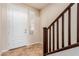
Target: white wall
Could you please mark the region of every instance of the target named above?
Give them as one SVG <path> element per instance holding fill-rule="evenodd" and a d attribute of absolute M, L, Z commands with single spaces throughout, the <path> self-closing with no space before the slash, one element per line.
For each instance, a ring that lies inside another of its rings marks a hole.
<path fill-rule="evenodd" d="M 43 40 L 43 35 L 42 34 L 43 34 L 43 27 L 48 27 L 57 18 L 57 16 L 59 16 L 60 13 L 70 4 L 51 4 L 45 8 L 41 10 L 41 12 L 40 13 L 41 15 L 40 16 L 41 17 L 41 42 L 44 42 L 42 41 Z M 74 43 L 78 42 L 76 41 L 77 40 L 77 32 L 76 31 L 77 30 L 77 17 L 76 16 L 77 16 L 77 5 L 76 4 L 71 8 L 71 13 L 73 14 L 71 15 L 71 42 L 73 45 Z M 64 36 L 65 46 L 68 46 L 68 12 L 65 13 L 64 17 L 65 18 L 64 21 L 65 21 L 64 27 L 65 26 L 64 32 L 65 34 L 64 34 L 65 36 Z M 61 17 L 59 21 L 59 43 L 60 43 L 59 45 L 59 48 L 61 48 L 61 39 L 63 39 L 61 38 L 62 36 L 61 35 L 62 35 L 62 32 L 61 32 L 61 26 L 62 24 L 61 25 L 62 21 L 60 21 L 61 20 Z M 63 51 L 64 52 L 63 55 L 66 55 L 67 53 L 69 53 L 69 50 L 68 51 Z M 72 53 L 76 50 L 78 51 L 79 48 L 72 49 Z M 62 52 L 59 53 L 58 54 L 57 53 L 55 55 L 61 55 L 62 54 Z M 55 43 L 56 43 L 56 40 L 57 40 L 55 35 Z M 70 54 L 67 55 L 73 55 L 73 54 L 71 54 L 71 51 Z M 56 47 L 54 48 L 57 49 Z M 74 53 L 75 54 L 76 52 Z M 55 32 L 56 33 L 56 31 Z M 55 45 L 56 46 L 56 44 Z M 56 27 L 56 26 L 55 26 Z M 56 29 L 56 28 L 55 28 Z M 53 35 L 52 36 L 53 36 Z M 61 53 L 61 54 L 60 53 Z M 79 54 L 79 53 L 78 53 Z M 54 55 L 54 54 L 53 55 Z"/>
<path fill-rule="evenodd" d="M 43 39 L 43 27 L 48 27 L 56 18 L 58 15 L 70 4 L 51 4 L 45 8 L 41 10 L 40 14 L 41 22 L 41 43 Z"/>
<path fill-rule="evenodd" d="M 0 50 L 3 50 L 8 47 L 7 41 L 8 43 L 7 36 L 7 27 L 6 29 L 7 25 L 6 27 L 7 22 L 6 18 L 5 14 L 6 16 L 6 7 L 5 6 L 7 5 L 3 4 L 5 5 L 1 4 L 0 5 L 0 36 L 1 34 L 0 41 Z"/>
<path fill-rule="evenodd" d="M 7 28 L 8 19 L 7 18 L 8 14 L 7 16 L 8 9 L 6 8 L 12 5 L 17 6 L 18 6 L 17 9 L 18 7 L 26 9 L 28 8 L 30 10 L 35 12 L 37 19 L 35 19 L 35 27 L 34 34 L 28 36 L 28 41 L 27 39 L 28 43 L 27 41 L 28 44 L 26 45 L 29 45 L 35 43 L 40 43 L 41 41 L 40 36 L 39 32 L 40 34 L 40 25 L 39 12 L 38 10 L 27 6 L 28 5 L 22 4 L 0 4 L 0 51 L 3 50 L 8 50 L 6 49 L 10 48 L 8 44 L 9 44 L 8 34 L 9 36 L 8 31 L 8 26 Z M 18 16 L 18 15 L 17 14 L 17 16 Z M 19 29 L 18 28 L 18 30 L 19 30 Z"/>
<path fill-rule="evenodd" d="M 41 15 L 41 20 L 43 28 L 44 27 L 48 27 L 56 18 L 58 16 L 69 4 L 64 3 L 66 4 L 60 3 L 62 4 L 51 4 L 45 8 L 41 10 L 40 15 L 41 13 L 40 17 Z M 49 20 L 49 21 L 48 22 L 48 20 Z"/>

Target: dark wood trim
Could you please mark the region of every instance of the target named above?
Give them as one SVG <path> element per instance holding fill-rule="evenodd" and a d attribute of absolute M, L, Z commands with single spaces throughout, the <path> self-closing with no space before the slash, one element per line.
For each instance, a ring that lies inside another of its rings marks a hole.
<path fill-rule="evenodd" d="M 77 5 L 77 42 L 79 42 L 79 2 Z"/>
<path fill-rule="evenodd" d="M 55 25 L 53 23 L 53 52 L 55 49 L 55 31 L 54 28 L 55 30 Z"/>
<path fill-rule="evenodd" d="M 64 13 L 62 16 L 62 49 L 64 46 Z"/>
<path fill-rule="evenodd" d="M 45 26 L 43 29 L 43 55 L 46 55 L 48 52 L 48 30 Z"/>
<path fill-rule="evenodd" d="M 68 9 L 74 5 L 74 3 L 71 3 L 68 7 L 67 6 L 65 10 L 64 8 L 64 10 L 53 22 L 47 27 L 50 28 L 53 24 L 54 23 L 65 13 Z"/>
<path fill-rule="evenodd" d="M 51 52 L 51 26 L 49 29 L 49 52 Z"/>
<path fill-rule="evenodd" d="M 73 44 L 69 46 L 62 48 L 58 50 L 56 50 L 50 53 L 45 54 L 47 55 L 51 54 L 62 51 L 69 49 L 76 47 L 79 47 L 79 43 L 75 44 Z"/>
<path fill-rule="evenodd" d="M 57 20 L 57 49 L 59 49 L 59 20 Z"/>
<path fill-rule="evenodd" d="M 68 11 L 68 45 L 71 45 L 71 8 L 69 8 Z"/>

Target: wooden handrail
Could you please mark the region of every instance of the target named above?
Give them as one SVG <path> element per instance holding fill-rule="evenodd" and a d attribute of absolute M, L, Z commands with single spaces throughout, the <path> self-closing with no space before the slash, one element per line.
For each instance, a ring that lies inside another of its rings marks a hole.
<path fill-rule="evenodd" d="M 52 25 L 52 24 L 56 22 L 67 10 L 75 4 L 73 3 L 71 3 L 60 15 L 48 26 L 49 29 Z"/>

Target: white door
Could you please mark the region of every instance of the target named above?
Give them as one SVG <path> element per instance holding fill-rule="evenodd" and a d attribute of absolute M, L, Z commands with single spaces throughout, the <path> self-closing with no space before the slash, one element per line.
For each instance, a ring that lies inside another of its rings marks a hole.
<path fill-rule="evenodd" d="M 26 45 L 27 39 L 27 32 L 28 24 L 27 26 L 28 14 L 27 10 L 28 12 L 28 10 L 23 9 L 16 6 L 15 8 L 15 6 L 11 7 L 13 6 L 10 7 L 8 12 L 10 13 L 8 13 L 9 17 L 8 15 L 9 19 L 8 17 L 9 21 L 9 46 L 10 48 L 14 48 Z"/>

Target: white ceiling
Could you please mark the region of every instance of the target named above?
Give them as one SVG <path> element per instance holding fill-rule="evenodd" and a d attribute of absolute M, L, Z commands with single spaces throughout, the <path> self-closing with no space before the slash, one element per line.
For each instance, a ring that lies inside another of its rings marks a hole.
<path fill-rule="evenodd" d="M 27 5 L 40 10 L 41 9 L 47 6 L 48 5 L 50 4 L 48 3 L 27 3 Z"/>

